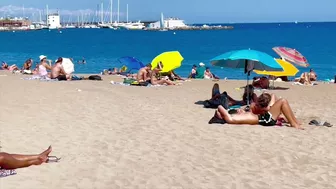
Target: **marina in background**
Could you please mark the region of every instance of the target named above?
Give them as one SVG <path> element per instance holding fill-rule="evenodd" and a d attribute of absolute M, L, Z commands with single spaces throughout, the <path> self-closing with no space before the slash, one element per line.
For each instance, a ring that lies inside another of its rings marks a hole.
<path fill-rule="evenodd" d="M 35 14 L 29 17 L 25 17 L 24 12 L 24 6 L 23 9 L 23 13 L 22 17 L 0 17 L 0 31 L 20 31 L 48 29 L 50 30 L 55 29 L 68 29 L 81 28 L 85 29 L 94 28 L 101 28 L 117 30 L 121 29 L 128 30 L 138 30 L 157 31 L 180 30 L 201 30 L 224 29 L 233 29 L 233 26 L 214 25 L 204 25 L 198 26 L 186 24 L 184 20 L 174 17 L 164 17 L 163 12 L 158 20 L 150 21 L 129 21 L 129 4 L 126 5 L 126 18 L 121 22 L 120 15 L 120 0 L 117 0 L 117 17 L 114 21 L 113 0 L 110 0 L 107 12 L 104 8 L 104 3 L 99 4 L 94 14 L 84 13 L 83 12 L 79 15 L 61 15 L 60 11 L 50 12 L 47 4 L 43 14 L 40 10 L 37 15 Z"/>

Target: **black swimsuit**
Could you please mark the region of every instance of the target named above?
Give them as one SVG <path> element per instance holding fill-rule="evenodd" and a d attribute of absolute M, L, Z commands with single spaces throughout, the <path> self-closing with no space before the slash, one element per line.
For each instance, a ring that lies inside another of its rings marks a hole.
<path fill-rule="evenodd" d="M 263 126 L 275 126 L 276 124 L 276 119 L 275 121 L 272 117 L 272 114 L 269 112 L 267 112 L 263 114 L 258 116 L 259 120 L 259 124 Z"/>

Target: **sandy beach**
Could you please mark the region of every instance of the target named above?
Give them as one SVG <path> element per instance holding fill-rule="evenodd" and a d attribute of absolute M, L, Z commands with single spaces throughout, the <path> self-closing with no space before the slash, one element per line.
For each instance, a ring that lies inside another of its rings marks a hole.
<path fill-rule="evenodd" d="M 16 75 L 6 72 L 0 72 L 0 139 L 2 152 L 31 154 L 38 153 L 52 145 L 53 149 L 52 155 L 62 157 L 61 162 L 45 164 L 17 170 L 18 174 L 0 179 L 0 189 L 45 189 L 73 188 L 88 189 L 97 188 L 101 189 L 134 188 L 162 189 L 175 188 L 195 189 L 199 188 L 258 189 L 279 188 L 283 189 L 302 188 L 321 189 L 336 188 L 336 166 L 335 162 L 336 150 L 336 126 L 330 128 L 307 125 L 309 121 L 316 118 L 336 124 L 334 109 L 336 102 L 336 85 L 320 83 L 316 86 L 299 86 L 288 83 L 274 83 L 289 90 L 271 90 L 277 95 L 288 99 L 296 116 L 304 123 L 305 131 L 284 127 L 240 126 L 227 125 L 209 125 L 208 122 L 214 113 L 213 109 L 206 109 L 194 102 L 210 98 L 213 81 L 197 81 L 185 82 L 180 86 L 158 87 L 134 87 L 109 84 L 111 80 L 122 81 L 120 77 L 104 76 L 102 81 L 45 82 L 33 80 L 22 80 L 23 75 Z M 218 81 L 221 91 L 225 90 L 235 98 L 240 98 L 244 90 L 235 89 L 245 85 L 246 81 L 223 81 Z"/>

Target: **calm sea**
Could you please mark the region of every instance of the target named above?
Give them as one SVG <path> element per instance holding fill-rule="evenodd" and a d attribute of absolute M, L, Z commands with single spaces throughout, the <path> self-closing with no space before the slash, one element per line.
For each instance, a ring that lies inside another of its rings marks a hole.
<path fill-rule="evenodd" d="M 197 64 L 202 61 L 210 67 L 209 60 L 214 57 L 230 50 L 245 49 L 249 48 L 266 52 L 272 56 L 277 57 L 276 53 L 272 51 L 272 47 L 277 46 L 286 46 L 298 49 L 308 60 L 311 66 L 317 73 L 320 80 L 333 78 L 336 73 L 336 39 L 335 35 L 336 27 L 336 23 L 300 23 L 296 24 L 292 23 L 273 23 L 271 24 L 231 24 L 236 28 L 232 30 L 192 31 L 170 31 L 166 32 L 144 31 L 134 31 L 102 29 L 64 29 L 61 34 L 57 29 L 50 31 L 46 30 L 23 32 L 0 32 L 0 60 L 22 65 L 25 59 L 32 57 L 36 61 L 38 61 L 38 56 L 42 54 L 53 60 L 60 56 L 65 57 L 71 57 L 76 60 L 80 60 L 84 57 L 88 63 L 84 65 L 76 65 L 76 73 L 98 73 L 104 69 L 119 66 L 116 60 L 120 57 L 125 56 L 132 56 L 136 57 L 145 63 L 149 62 L 158 54 L 165 51 L 179 50 L 185 59 L 181 67 L 176 71 L 183 76 L 187 76 L 193 64 Z M 245 79 L 244 71 L 224 68 L 211 67 L 213 72 L 223 78 L 227 77 L 230 79 Z M 299 67 L 300 72 L 309 70 Z"/>

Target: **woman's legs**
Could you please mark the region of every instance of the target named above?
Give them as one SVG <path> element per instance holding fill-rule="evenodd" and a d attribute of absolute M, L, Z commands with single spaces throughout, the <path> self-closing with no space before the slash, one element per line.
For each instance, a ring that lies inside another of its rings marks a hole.
<path fill-rule="evenodd" d="M 219 118 L 224 119 L 227 123 L 232 124 L 244 124 L 257 125 L 259 124 L 258 120 L 258 116 L 251 113 L 247 113 L 237 114 L 230 115 L 226 109 L 223 106 L 219 105 L 215 115 Z"/>
<path fill-rule="evenodd" d="M 269 111 L 272 115 L 272 117 L 274 120 L 278 120 L 277 119 L 281 113 L 284 114 L 284 115 L 292 127 L 294 127 L 298 129 L 303 129 L 300 125 L 295 117 L 295 116 L 292 110 L 289 105 L 288 101 L 285 99 L 278 99 L 280 100 L 276 101 L 270 109 Z"/>
<path fill-rule="evenodd" d="M 32 165 L 39 165 L 47 161 L 48 156 L 52 150 L 52 149 L 50 146 L 49 148 L 40 154 L 38 155 L 22 155 L 16 154 L 0 153 L 0 167 L 6 169 L 14 169 L 28 167 Z"/>

